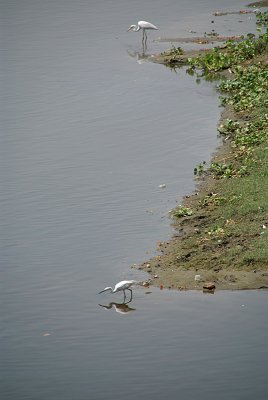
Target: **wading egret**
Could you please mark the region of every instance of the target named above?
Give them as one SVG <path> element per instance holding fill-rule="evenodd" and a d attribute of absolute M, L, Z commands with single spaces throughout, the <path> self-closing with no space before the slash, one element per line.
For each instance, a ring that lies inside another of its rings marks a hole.
<path fill-rule="evenodd" d="M 147 37 L 146 30 L 150 29 L 153 30 L 158 30 L 158 28 L 156 26 L 149 22 L 145 21 L 139 21 L 137 25 L 131 25 L 128 29 L 127 31 L 133 30 L 131 31 L 138 32 L 141 28 L 143 31 L 143 36 L 142 41 L 147 41 Z"/>
<path fill-rule="evenodd" d="M 105 292 L 106 291 L 110 291 L 113 293 L 120 292 L 118 291 L 123 291 L 124 293 L 124 301 L 126 297 L 126 295 L 125 290 L 129 290 L 131 293 L 131 297 L 130 302 L 132 299 L 132 290 L 129 288 L 137 281 L 133 280 L 123 280 L 125 281 L 121 281 L 115 285 L 114 289 L 111 287 L 107 287 L 98 294 Z"/>

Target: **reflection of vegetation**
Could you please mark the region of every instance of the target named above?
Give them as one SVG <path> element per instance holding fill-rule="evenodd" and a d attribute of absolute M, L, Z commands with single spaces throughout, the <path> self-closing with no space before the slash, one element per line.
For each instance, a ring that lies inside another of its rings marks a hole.
<path fill-rule="evenodd" d="M 197 165 L 194 169 L 194 175 L 196 175 L 198 177 L 202 176 L 204 174 L 205 170 L 206 161 L 203 161 L 203 162 Z"/>
<path fill-rule="evenodd" d="M 260 25 L 268 25 L 268 11 L 264 12 L 260 12 L 256 14 L 257 24 Z"/>

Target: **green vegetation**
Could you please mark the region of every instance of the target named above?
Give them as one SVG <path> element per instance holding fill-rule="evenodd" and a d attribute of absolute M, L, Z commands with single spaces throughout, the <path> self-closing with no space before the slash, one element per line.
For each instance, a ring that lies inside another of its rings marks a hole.
<path fill-rule="evenodd" d="M 171 213 L 172 217 L 180 218 L 188 216 L 191 216 L 193 213 L 192 209 L 188 207 L 179 206 L 174 210 Z"/>
<path fill-rule="evenodd" d="M 180 218 L 179 227 L 187 227 L 187 234 L 183 239 L 180 246 L 170 253 L 168 263 L 186 268 L 195 268 L 197 264 L 203 268 L 233 268 L 245 270 L 268 269 L 268 263 L 268 31 L 257 38 L 251 34 L 241 42 L 228 41 L 223 49 L 215 48 L 208 53 L 199 57 L 188 59 L 189 63 L 193 69 L 202 69 L 203 75 L 229 69 L 229 76 L 219 83 L 218 88 L 222 94 L 221 101 L 224 106 L 228 105 L 236 118 L 226 118 L 218 128 L 219 133 L 224 136 L 227 142 L 228 149 L 211 162 L 210 166 L 205 170 L 204 163 L 199 164 L 193 172 L 198 176 L 206 174 L 208 181 L 206 187 L 201 190 L 199 196 L 193 196 L 185 201 L 184 207 L 176 208 L 172 215 Z M 257 23 L 267 24 L 267 12 L 257 14 Z M 183 212 L 190 209 L 191 213 Z"/>
<path fill-rule="evenodd" d="M 268 13 L 267 11 L 265 12 L 260 12 L 256 14 L 257 24 L 259 25 L 263 25 L 267 26 L 268 24 Z"/>
<path fill-rule="evenodd" d="M 168 54 L 171 56 L 178 56 L 183 54 L 184 53 L 182 48 L 180 47 L 175 47 L 174 44 L 170 50 L 169 48 Z M 165 51 L 164 53 L 161 53 L 161 55 L 165 55 Z"/>
<path fill-rule="evenodd" d="M 191 214 L 186 216 L 173 214 L 175 216 L 180 216 L 179 226 L 185 228 L 187 233 L 180 244 L 167 257 L 166 262 L 174 267 L 174 265 L 189 269 L 197 267 L 208 269 L 225 269 L 252 270 L 267 270 L 268 265 L 268 142 L 256 146 L 254 153 L 255 157 L 249 164 L 250 174 L 240 177 L 234 176 L 226 180 L 222 179 L 212 182 L 210 188 L 216 189 L 218 193 L 201 191 L 200 197 L 189 199 L 185 208 L 190 208 Z M 187 260 L 183 257 L 187 253 Z"/>
<path fill-rule="evenodd" d="M 194 174 L 197 178 L 203 175 L 205 171 L 206 161 L 203 161 L 203 162 L 197 165 L 194 169 Z"/>
<path fill-rule="evenodd" d="M 171 68 L 178 67 L 178 63 L 180 63 L 180 55 L 181 57 L 184 53 L 183 49 L 180 47 L 171 46 L 173 47 L 167 51 L 169 52 L 165 52 L 161 53 L 161 55 L 162 57 L 163 55 L 165 64 L 166 64 Z"/>
<path fill-rule="evenodd" d="M 204 74 L 214 72 L 218 72 L 240 64 L 261 54 L 268 51 L 268 30 L 265 31 L 267 32 L 260 34 L 257 39 L 254 34 L 248 34 L 246 39 L 242 37 L 240 41 L 228 40 L 225 43 L 223 47 L 216 47 L 203 55 L 192 58 L 188 58 L 188 63 L 192 69 L 202 69 Z M 267 26 L 268 22 L 268 12 L 259 12 L 256 16 L 258 26 Z M 261 28 L 257 29 L 261 31 Z"/>
<path fill-rule="evenodd" d="M 261 65 L 251 65 L 253 66 L 246 67 L 240 66 L 236 67 L 234 71 L 235 75 L 234 79 L 230 80 L 222 81 L 218 88 L 222 91 L 230 95 L 227 97 L 222 97 L 222 105 L 228 104 L 232 105 L 235 111 L 241 111 L 246 110 L 247 112 L 251 109 L 265 105 L 268 111 L 268 99 L 267 95 L 268 85 L 268 67 L 265 68 Z"/>
<path fill-rule="evenodd" d="M 224 204 L 225 202 L 226 204 L 226 198 L 223 196 L 222 196 L 217 193 L 210 192 L 203 197 L 202 200 L 199 200 L 199 204 L 202 208 L 210 206 L 219 206 Z"/>
<path fill-rule="evenodd" d="M 209 52 L 205 53 L 205 54 L 195 58 L 188 58 L 188 62 L 191 67 L 195 69 L 196 68 L 203 70 L 204 74 L 214 72 L 218 72 L 229 68 L 242 63 L 243 62 L 253 58 L 262 53 L 268 49 L 268 30 L 266 33 L 262 34 L 257 38 L 252 34 L 248 34 L 247 38 L 242 40 L 238 42 L 231 40 L 226 41 L 223 48 L 215 47 Z"/>

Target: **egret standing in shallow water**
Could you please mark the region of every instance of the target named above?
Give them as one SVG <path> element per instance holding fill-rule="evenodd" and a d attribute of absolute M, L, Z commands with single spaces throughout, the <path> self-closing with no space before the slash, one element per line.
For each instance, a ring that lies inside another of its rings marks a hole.
<path fill-rule="evenodd" d="M 113 293 L 120 292 L 118 291 L 123 291 L 124 293 L 124 300 L 125 302 L 126 295 L 125 290 L 129 290 L 131 293 L 131 297 L 130 302 L 132 299 L 132 290 L 129 288 L 137 281 L 133 280 L 123 280 L 125 281 L 121 281 L 115 285 L 114 289 L 111 287 L 107 287 L 98 294 L 105 292 L 106 291 L 110 291 Z"/>
<path fill-rule="evenodd" d="M 158 30 L 158 28 L 156 26 L 149 22 L 145 21 L 140 21 L 139 20 L 138 25 L 131 25 L 128 29 L 127 31 L 133 30 L 134 32 L 138 32 L 141 28 L 143 31 L 143 36 L 142 40 L 143 42 L 145 38 L 145 42 L 147 41 L 147 37 L 146 30 L 150 29 L 151 30 Z"/>

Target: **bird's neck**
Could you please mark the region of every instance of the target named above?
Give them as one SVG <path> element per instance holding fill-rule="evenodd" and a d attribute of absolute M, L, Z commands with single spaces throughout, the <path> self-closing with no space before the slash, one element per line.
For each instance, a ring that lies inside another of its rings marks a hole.
<path fill-rule="evenodd" d="M 142 28 L 140 26 L 136 26 L 135 31 L 136 32 L 140 30 Z"/>

